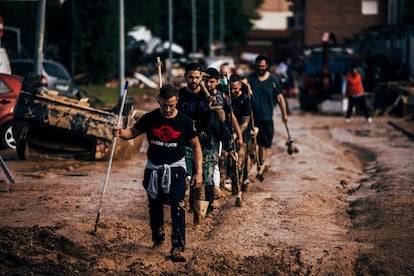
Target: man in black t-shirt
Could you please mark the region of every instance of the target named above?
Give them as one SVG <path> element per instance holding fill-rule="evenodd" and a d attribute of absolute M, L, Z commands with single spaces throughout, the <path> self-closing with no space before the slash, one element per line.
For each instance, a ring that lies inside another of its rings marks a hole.
<path fill-rule="evenodd" d="M 201 89 L 200 83 L 202 80 L 203 75 L 201 66 L 197 63 L 189 63 L 186 67 L 185 77 L 187 82 L 187 86 L 179 89 L 179 95 L 177 109 L 191 117 L 193 121 L 202 149 L 203 161 L 202 165 L 203 171 L 203 182 L 204 188 L 190 190 L 190 207 L 191 211 L 194 211 L 194 224 L 199 224 L 204 215 L 202 211 L 197 206 L 207 205 L 211 210 L 211 205 L 214 200 L 214 190 L 212 161 L 212 137 L 210 100 Z M 186 159 L 187 163 L 188 173 L 191 174 L 192 158 L 191 149 L 187 149 Z"/>
<path fill-rule="evenodd" d="M 269 72 L 270 61 L 265 55 L 258 55 L 255 60 L 255 72 L 250 73 L 247 78 L 252 91 L 252 97 L 251 97 L 253 113 L 254 114 L 255 126 L 258 127 L 259 131 L 257 135 L 257 143 L 259 147 L 258 153 L 260 166 L 267 166 L 266 162 L 267 152 L 270 148 L 272 144 L 274 135 L 274 125 L 273 118 L 275 105 L 279 104 L 281 111 L 281 119 L 284 124 L 286 124 L 288 120 L 288 116 L 286 104 L 279 80 Z"/>
<path fill-rule="evenodd" d="M 141 134 L 146 133 L 149 146 L 147 153 L 148 160 L 145 168 L 143 184 L 148 194 L 150 219 L 150 224 L 152 232 L 153 247 L 159 247 L 164 241 L 165 236 L 164 229 L 164 202 L 169 202 L 171 209 L 172 226 L 171 241 L 172 245 L 171 254 L 172 261 L 177 262 L 186 261 L 183 255 L 185 243 L 185 198 L 187 169 L 185 159 L 187 145 L 192 149 L 194 164 L 191 185 L 200 188 L 202 181 L 202 155 L 200 143 L 190 118 L 176 108 L 178 101 L 178 91 L 171 85 L 166 85 L 161 88 L 158 100 L 160 108 L 145 114 L 132 127 L 125 129 L 114 127 L 113 134 L 125 140 L 133 139 Z"/>
<path fill-rule="evenodd" d="M 246 191 L 248 183 L 248 170 L 247 165 L 248 157 L 248 152 L 250 152 L 251 142 L 251 102 L 248 94 L 247 87 L 242 81 L 242 79 L 238 74 L 233 74 L 230 78 L 229 82 L 231 94 L 231 100 L 234 113 L 238 121 L 243 137 L 243 144 L 239 146 L 238 155 L 238 166 L 240 178 L 239 179 L 241 191 Z"/>

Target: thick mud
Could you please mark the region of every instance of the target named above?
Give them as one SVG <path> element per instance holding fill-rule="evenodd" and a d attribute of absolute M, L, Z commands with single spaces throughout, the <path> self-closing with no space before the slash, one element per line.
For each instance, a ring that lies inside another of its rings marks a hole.
<path fill-rule="evenodd" d="M 187 214 L 186 263 L 172 263 L 169 256 L 170 244 L 168 239 L 171 229 L 168 206 L 165 207 L 167 243 L 162 248 L 152 249 L 146 193 L 141 185 L 146 147 L 137 140 L 131 146 L 135 152 L 126 158 L 115 158 L 110 173 L 97 231 L 93 231 L 107 168 L 107 162 L 45 161 L 19 161 L 13 151 L 0 152 L 17 183 L 11 185 L 1 172 L 0 215 L 0 274 L 9 275 L 70 275 L 74 274 L 95 275 L 109 274 L 124 275 L 413 275 L 414 231 L 413 167 L 414 145 L 412 139 L 388 122 L 401 126 L 411 125 L 403 119 L 376 117 L 371 125 L 359 117 L 354 117 L 352 123 L 346 124 L 341 116 L 307 114 L 298 112 L 296 101 L 292 100 L 291 105 L 293 112 L 289 119 L 289 128 L 300 153 L 288 155 L 285 143 L 287 138 L 278 113 L 276 120 L 276 134 L 269 160 L 271 166 L 262 183 L 255 179 L 256 169 L 252 168 L 248 191 L 243 194 L 242 207 L 235 207 L 235 197 L 227 193 L 225 198 L 218 199 L 219 206 L 197 227 L 193 226 L 191 214 Z"/>

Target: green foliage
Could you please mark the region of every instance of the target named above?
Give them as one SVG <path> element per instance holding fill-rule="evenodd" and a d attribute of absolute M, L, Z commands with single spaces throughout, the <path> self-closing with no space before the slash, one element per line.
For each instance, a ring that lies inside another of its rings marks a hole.
<path fill-rule="evenodd" d="M 92 106 L 100 108 L 105 108 L 112 107 L 116 105 L 119 99 L 119 95 L 118 88 L 112 87 L 107 87 L 100 85 L 90 85 L 88 86 L 80 86 L 79 89 L 85 94 Z M 140 88 L 137 86 L 132 86 L 128 88 L 128 96 L 134 97 L 139 94 L 154 93 L 153 91 L 145 89 Z"/>

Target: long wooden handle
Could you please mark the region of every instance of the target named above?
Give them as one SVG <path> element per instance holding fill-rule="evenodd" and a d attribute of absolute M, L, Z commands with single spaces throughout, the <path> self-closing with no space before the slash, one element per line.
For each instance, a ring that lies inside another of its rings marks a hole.
<path fill-rule="evenodd" d="M 161 69 L 162 65 L 160 57 L 157 57 L 158 72 L 159 78 L 159 88 L 163 87 L 162 86 L 162 71 Z"/>

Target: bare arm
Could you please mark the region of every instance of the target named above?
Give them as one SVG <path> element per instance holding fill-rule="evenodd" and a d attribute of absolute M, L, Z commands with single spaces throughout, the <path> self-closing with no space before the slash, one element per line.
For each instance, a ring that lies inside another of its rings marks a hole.
<path fill-rule="evenodd" d="M 243 83 L 247 86 L 248 92 L 248 93 L 249 99 L 253 93 L 253 92 L 249 83 L 247 79 L 248 78 L 244 78 L 242 81 L 242 83 Z"/>
<path fill-rule="evenodd" d="M 286 123 L 288 120 L 288 118 L 286 104 L 284 97 L 282 93 L 280 93 L 277 97 L 277 102 L 278 100 L 279 104 L 282 114 L 282 122 Z"/>
<path fill-rule="evenodd" d="M 112 134 L 117 137 L 118 137 L 124 140 L 134 139 L 135 138 L 141 134 L 136 128 L 132 127 L 124 129 L 114 126 L 112 130 Z"/>
<path fill-rule="evenodd" d="M 243 133 L 247 128 L 250 121 L 250 116 L 243 116 L 241 119 L 242 121 L 240 125 L 241 132 Z"/>
<path fill-rule="evenodd" d="M 240 146 L 243 142 L 242 135 L 242 132 L 239 124 L 236 117 L 235 116 L 233 112 L 231 112 L 231 116 L 232 122 L 234 129 L 235 132 L 237 136 L 237 142 Z"/>
<path fill-rule="evenodd" d="M 195 173 L 192 178 L 191 182 L 191 186 L 195 185 L 196 188 L 200 188 L 203 181 L 202 168 L 202 161 L 203 159 L 201 146 L 198 137 L 194 137 L 194 138 L 190 140 L 190 147 L 192 148 L 193 152 L 193 157 L 195 168 Z"/>

